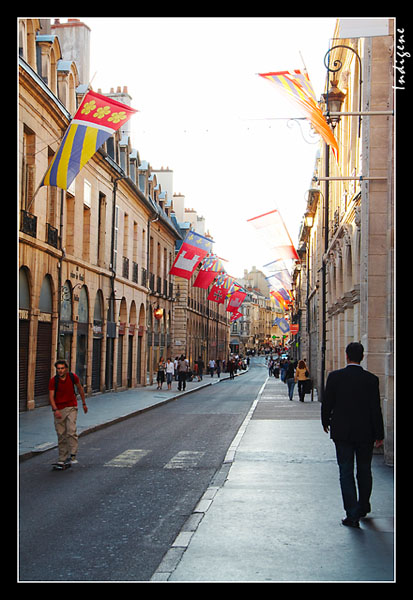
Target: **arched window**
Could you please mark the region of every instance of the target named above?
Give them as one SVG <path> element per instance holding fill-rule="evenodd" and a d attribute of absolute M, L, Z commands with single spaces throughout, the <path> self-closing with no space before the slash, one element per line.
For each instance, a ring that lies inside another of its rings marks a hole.
<path fill-rule="evenodd" d="M 28 271 L 26 267 L 21 267 L 19 271 L 19 309 L 30 310 L 30 288 L 29 284 Z"/>
<path fill-rule="evenodd" d="M 52 313 L 52 289 L 50 276 L 46 275 L 43 281 L 40 293 L 39 304 L 39 308 L 40 312 L 47 313 Z"/>

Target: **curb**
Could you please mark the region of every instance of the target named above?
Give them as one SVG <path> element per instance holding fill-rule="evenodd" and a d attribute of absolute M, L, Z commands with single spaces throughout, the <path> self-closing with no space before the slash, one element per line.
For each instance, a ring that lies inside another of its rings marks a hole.
<path fill-rule="evenodd" d="M 254 411 L 261 397 L 270 376 L 267 376 L 242 423 L 237 432 L 228 450 L 220 469 L 215 474 L 209 486 L 199 500 L 193 511 L 190 515 L 167 552 L 151 577 L 150 582 L 155 582 L 168 581 L 171 576 L 176 569 L 189 545 L 193 536 L 213 502 L 214 498 L 217 493 L 224 485 L 233 462 L 235 458 L 235 454 L 240 444 L 242 438 L 252 417 Z"/>
<path fill-rule="evenodd" d="M 222 381 L 227 380 L 231 377 L 222 377 L 203 384 L 193 389 L 186 390 L 144 408 L 139 409 L 128 414 L 119 416 L 104 422 L 93 425 L 84 429 L 77 434 L 79 438 L 109 426 L 128 419 L 153 409 L 160 406 L 176 400 L 181 397 L 195 392 L 201 389 L 220 383 Z M 57 447 L 57 441 L 53 443 L 46 442 L 43 447 L 39 446 L 38 450 L 30 450 L 19 455 L 19 462 L 23 462 L 33 457 L 48 451 Z M 235 374 L 235 377 L 246 373 L 249 369 L 247 369 Z"/>

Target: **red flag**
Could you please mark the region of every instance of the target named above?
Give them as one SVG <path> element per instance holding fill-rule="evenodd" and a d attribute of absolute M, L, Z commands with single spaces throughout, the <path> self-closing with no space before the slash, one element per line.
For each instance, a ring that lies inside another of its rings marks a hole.
<path fill-rule="evenodd" d="M 213 241 L 193 231 L 190 231 L 185 238 L 169 273 L 175 275 L 182 277 L 189 280 L 202 259 L 210 252 Z"/>
<path fill-rule="evenodd" d="M 238 311 L 234 311 L 231 315 L 230 319 L 230 323 L 234 322 L 235 321 L 244 315 L 242 313 Z"/>
<path fill-rule="evenodd" d="M 217 276 L 218 276 L 218 272 L 208 271 L 201 269 L 198 274 L 193 284 L 193 287 L 198 287 L 204 289 L 208 288 L 212 283 Z"/>
<path fill-rule="evenodd" d="M 211 289 L 207 298 L 207 299 L 215 302 L 219 304 L 224 303 L 227 294 L 227 290 L 222 287 L 223 286 L 214 285 Z"/>
<path fill-rule="evenodd" d="M 204 289 L 209 287 L 220 272 L 224 271 L 221 259 L 215 256 L 211 256 L 204 259 L 199 272 L 193 284 L 193 287 L 198 287 Z"/>
<path fill-rule="evenodd" d="M 230 312 L 234 312 L 238 310 L 245 298 L 247 294 L 246 293 L 239 290 L 236 290 L 231 296 L 228 303 L 226 310 Z"/>

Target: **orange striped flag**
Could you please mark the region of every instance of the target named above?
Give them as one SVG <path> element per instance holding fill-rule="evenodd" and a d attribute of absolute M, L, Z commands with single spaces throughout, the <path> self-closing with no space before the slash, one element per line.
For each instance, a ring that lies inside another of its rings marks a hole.
<path fill-rule="evenodd" d="M 326 120 L 319 106 L 312 86 L 307 73 L 303 73 L 298 69 L 293 71 L 287 71 L 264 73 L 259 75 L 273 83 L 290 99 L 301 109 L 316 131 L 332 149 L 332 150 L 338 162 L 338 145 L 333 133 Z"/>

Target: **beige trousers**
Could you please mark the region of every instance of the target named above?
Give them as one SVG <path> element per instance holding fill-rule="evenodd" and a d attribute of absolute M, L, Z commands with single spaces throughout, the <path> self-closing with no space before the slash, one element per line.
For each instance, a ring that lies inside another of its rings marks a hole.
<path fill-rule="evenodd" d="M 71 456 L 77 454 L 78 446 L 77 423 L 77 415 L 78 411 L 77 407 L 66 407 L 59 411 L 62 417 L 59 420 L 55 415 L 54 422 L 58 440 L 58 448 L 59 456 L 58 460 L 63 462 Z"/>

